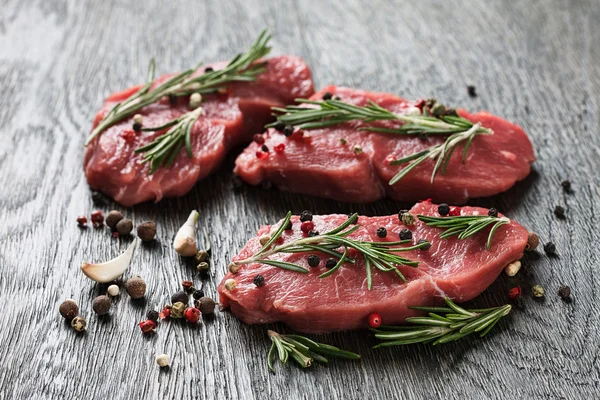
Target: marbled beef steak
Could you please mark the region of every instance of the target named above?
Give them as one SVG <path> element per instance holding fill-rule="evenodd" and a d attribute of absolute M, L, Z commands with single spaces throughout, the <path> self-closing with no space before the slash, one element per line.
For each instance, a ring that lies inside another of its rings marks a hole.
<path fill-rule="evenodd" d="M 399 221 L 397 215 L 378 217 L 359 217 L 360 228 L 349 237 L 364 241 L 397 241 L 399 231 L 408 227 L 412 232 L 413 243 L 422 238 L 431 242 L 431 249 L 400 253 L 405 257 L 420 262 L 418 268 L 399 266 L 408 283 L 403 282 L 397 275 L 373 270 L 373 287 L 368 291 L 364 261 L 360 255 L 355 264 L 344 264 L 338 271 L 326 278 L 317 277 L 326 271 L 325 262 L 327 255 L 320 253 L 273 254 L 270 259 L 288 261 L 308 268 L 310 273 L 304 274 L 257 263 L 243 265 L 237 274 L 228 273 L 219 287 L 220 302 L 245 323 L 256 324 L 281 321 L 297 331 L 311 333 L 366 328 L 368 315 L 374 311 L 380 314 L 384 324 L 398 324 L 417 313 L 407 306 L 432 306 L 442 304 L 445 296 L 462 303 L 479 295 L 496 279 L 506 265 L 521 258 L 527 242 L 528 230 L 513 221 L 495 231 L 490 250 L 485 249 L 489 228 L 463 241 L 456 238 L 440 239 L 440 229 L 427 226 L 417 219 L 414 225 L 406 226 Z M 249 258 L 260 249 L 259 237 L 274 231 L 279 224 L 262 227 L 233 260 Z M 343 214 L 313 217 L 316 231 L 324 232 L 344 222 L 349 217 Z M 422 202 L 411 208 L 410 213 L 438 216 L 437 206 L 428 202 Z M 293 230 L 283 233 L 284 243 L 303 237 L 298 217 L 292 217 Z M 462 207 L 462 215 L 487 215 L 488 210 L 474 207 Z M 308 267 L 308 254 L 318 254 L 322 260 L 317 267 Z M 264 276 L 264 284 L 258 288 L 252 281 L 257 274 Z M 225 289 L 224 282 L 228 279 L 234 279 L 237 286 L 232 290 Z M 381 227 L 387 228 L 387 238 L 379 238 L 375 232 Z"/>
<path fill-rule="evenodd" d="M 193 158 L 189 159 L 185 151 L 181 151 L 171 167 L 159 169 L 150 176 L 148 163 L 141 163 L 143 154 L 133 152 L 138 148 L 151 142 L 164 132 L 134 132 L 132 128 L 132 118 L 125 119 L 110 127 L 88 145 L 84 162 L 85 175 L 90 186 L 112 197 L 122 205 L 129 206 L 149 200 L 157 201 L 164 197 L 180 196 L 188 192 L 196 182 L 215 170 L 231 148 L 238 144 L 250 141 L 253 134 L 262 131 L 265 124 L 272 119 L 271 107 L 291 104 L 295 98 L 309 96 L 314 92 L 310 69 L 302 59 L 292 56 L 281 56 L 267 59 L 267 70 L 252 82 L 236 82 L 228 85 L 225 94 L 205 95 L 202 105 L 204 113 L 193 125 L 191 136 Z M 143 116 L 144 126 L 159 126 L 189 111 L 187 95 L 174 103 L 165 98 L 157 103 L 145 107 L 138 113 Z M 110 96 L 95 117 L 94 128 L 115 104 L 132 96 L 141 86 L 137 86 Z M 168 79 L 172 74 L 157 79 L 153 87 Z M 216 70 L 224 67 L 225 63 L 211 65 Z"/>
<path fill-rule="evenodd" d="M 531 143 L 523 130 L 518 126 L 486 112 L 471 114 L 464 110 L 457 110 L 459 115 L 473 122 L 480 122 L 484 127 L 492 129 L 495 133 L 489 136 L 478 136 L 473 140 L 464 165 L 461 160 L 463 144 L 459 144 L 453 154 L 445 173 L 436 175 L 434 184 L 430 182 L 434 161 L 428 159 L 391 187 L 388 182 L 402 167 L 397 165 L 390 165 L 390 160 L 399 159 L 443 142 L 446 138 L 432 136 L 425 138 L 359 131 L 365 124 L 355 121 L 324 128 L 304 131 L 304 137 L 298 138 L 296 134 L 288 137 L 271 127 L 264 135 L 265 143 L 271 150 L 283 142 L 286 150 L 279 153 L 271 151 L 267 158 L 257 158 L 256 153 L 261 147 L 256 143 L 251 143 L 236 160 L 235 173 L 249 184 L 256 185 L 264 181 L 270 181 L 280 189 L 350 202 L 371 202 L 386 196 L 398 200 L 412 202 L 427 198 L 440 202 L 462 204 L 470 198 L 489 196 L 505 191 L 529 174 L 531 164 L 535 159 Z M 320 100 L 325 92 L 339 96 L 342 101 L 363 107 L 371 100 L 379 105 L 396 113 L 405 113 L 409 110 L 414 110 L 417 103 L 408 101 L 393 95 L 330 86 L 312 96 L 312 100 Z M 399 123 L 388 121 L 375 124 L 383 127 L 397 127 Z M 355 145 L 363 149 L 358 155 L 355 151 Z"/>

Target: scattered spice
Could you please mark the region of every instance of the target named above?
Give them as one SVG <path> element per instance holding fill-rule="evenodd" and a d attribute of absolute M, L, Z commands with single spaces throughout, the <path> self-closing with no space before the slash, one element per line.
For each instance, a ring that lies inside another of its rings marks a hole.
<path fill-rule="evenodd" d="M 540 298 L 544 296 L 545 292 L 544 288 L 540 285 L 534 285 L 532 288 L 532 295 L 537 298 Z"/>
<path fill-rule="evenodd" d="M 118 285 L 112 284 L 107 289 L 108 296 L 109 295 L 113 297 L 117 296 L 120 294 L 120 290 Z"/>
<path fill-rule="evenodd" d="M 126 218 L 122 218 L 116 225 L 116 229 L 119 234 L 120 235 L 125 236 L 130 234 L 133 229 L 133 224 L 131 220 Z"/>
<path fill-rule="evenodd" d="M 274 146 L 274 151 L 279 154 L 283 153 L 285 149 L 285 145 L 284 143 L 280 143 Z"/>
<path fill-rule="evenodd" d="M 570 299 L 571 294 L 571 290 L 569 286 L 563 285 L 561 285 L 558 291 L 558 294 L 563 301 L 569 301 Z"/>
<path fill-rule="evenodd" d="M 504 272 L 509 276 L 512 277 L 516 275 L 519 271 L 521 267 L 521 262 L 517 260 L 509 264 L 504 268 Z"/>
<path fill-rule="evenodd" d="M 200 310 L 194 307 L 189 307 L 185 309 L 184 313 L 184 317 L 187 321 L 188 322 L 194 324 L 198 322 L 200 317 Z"/>
<path fill-rule="evenodd" d="M 266 153 L 270 152 L 269 151 L 269 147 L 264 144 L 261 146 L 261 150 Z"/>
<path fill-rule="evenodd" d="M 407 240 L 412 239 L 412 233 L 408 228 L 404 228 L 399 232 L 399 236 L 400 240 Z"/>
<path fill-rule="evenodd" d="M 230 278 L 225 281 L 224 285 L 227 290 L 231 291 L 235 290 L 235 289 L 237 285 L 235 280 Z"/>
<path fill-rule="evenodd" d="M 146 284 L 144 280 L 139 276 L 134 276 L 126 281 L 125 286 L 126 291 L 132 299 L 139 299 L 145 296 L 146 290 Z"/>
<path fill-rule="evenodd" d="M 377 236 L 381 238 L 385 238 L 387 235 L 387 231 L 385 227 L 379 227 L 376 232 Z"/>
<path fill-rule="evenodd" d="M 538 247 L 539 243 L 539 238 L 537 234 L 529 231 L 527 243 L 525 249 L 527 251 L 533 251 Z"/>
<path fill-rule="evenodd" d="M 184 280 L 182 283 L 182 285 L 185 291 L 189 293 L 194 290 L 193 283 L 192 281 L 188 280 Z"/>
<path fill-rule="evenodd" d="M 417 243 L 418 244 L 426 243 L 428 244 L 420 249 L 424 250 L 429 250 L 431 247 L 431 243 L 424 239 L 420 239 Z"/>
<path fill-rule="evenodd" d="M 337 263 L 336 259 L 330 258 L 326 261 L 326 267 L 327 269 L 331 269 L 334 268 Z"/>
<path fill-rule="evenodd" d="M 193 292 L 193 298 L 197 300 L 204 296 L 204 291 L 202 289 L 198 289 Z"/>
<path fill-rule="evenodd" d="M 339 142 L 340 142 L 341 145 L 345 146 L 347 144 L 347 140 L 344 138 L 340 138 Z"/>
<path fill-rule="evenodd" d="M 71 299 L 67 299 L 60 304 L 59 309 L 60 314 L 66 319 L 70 321 L 78 315 L 79 311 L 78 305 L 75 301 Z"/>
<path fill-rule="evenodd" d="M 554 213 L 557 218 L 561 219 L 565 219 L 565 210 L 563 206 L 557 205 L 554 210 Z"/>
<path fill-rule="evenodd" d="M 253 280 L 254 285 L 255 285 L 258 287 L 260 287 L 264 285 L 264 277 L 261 275 L 259 274 L 255 276 Z"/>
<path fill-rule="evenodd" d="M 470 97 L 473 98 L 477 97 L 476 88 L 474 85 L 467 85 L 467 92 Z"/>
<path fill-rule="evenodd" d="M 320 234 L 319 231 L 312 230 L 308 232 L 308 236 L 310 237 L 314 237 L 319 235 Z"/>
<path fill-rule="evenodd" d="M 85 330 L 87 325 L 87 324 L 86 320 L 82 317 L 78 316 L 74 318 L 73 318 L 71 322 L 71 324 L 72 328 L 76 330 L 77 332 L 81 332 Z"/>
<path fill-rule="evenodd" d="M 156 356 L 155 360 L 158 366 L 162 368 L 170 366 L 169 365 L 169 356 L 166 354 L 161 354 L 157 356 Z"/>
<path fill-rule="evenodd" d="M 283 129 L 283 132 L 286 137 L 287 137 L 291 136 L 294 132 L 294 127 L 290 125 L 286 125 Z"/>
<path fill-rule="evenodd" d="M 314 223 L 311 221 L 304 221 L 306 222 L 302 222 L 301 227 L 302 232 L 303 232 L 306 234 L 311 231 L 314 230 Z"/>
<path fill-rule="evenodd" d="M 146 321 L 141 321 L 139 324 L 139 326 L 142 332 L 145 334 L 152 332 L 156 327 L 157 326 L 155 322 L 150 320 L 144 320 Z"/>
<path fill-rule="evenodd" d="M 202 262 L 207 261 L 209 257 L 209 253 L 207 251 L 203 250 L 199 250 L 196 254 L 195 256 L 195 260 L 198 262 Z"/>
<path fill-rule="evenodd" d="M 333 96 L 332 93 L 328 92 L 325 92 L 322 97 L 322 98 L 324 101 L 331 100 Z"/>
<path fill-rule="evenodd" d="M 300 221 L 302 222 L 311 221 L 313 220 L 313 216 L 311 212 L 307 210 L 305 210 L 301 212 L 300 217 Z"/>
<path fill-rule="evenodd" d="M 268 153 L 267 153 L 260 151 L 256 151 L 256 153 L 255 154 L 258 159 L 266 159 L 268 157 Z"/>
<path fill-rule="evenodd" d="M 547 242 L 543 247 L 544 251 L 549 255 L 556 255 L 556 247 L 554 243 L 552 242 Z"/>
<path fill-rule="evenodd" d="M 189 297 L 187 293 L 184 291 L 178 291 L 171 296 L 171 303 L 174 304 L 180 302 L 184 304 L 185 305 L 187 305 L 189 301 Z"/>
<path fill-rule="evenodd" d="M 511 288 L 508 293 L 508 297 L 512 300 L 514 300 L 519 297 L 522 296 L 522 290 L 520 286 L 516 286 L 516 287 Z"/>
<path fill-rule="evenodd" d="M 159 313 L 155 310 L 149 310 L 146 315 L 147 319 L 157 323 L 159 319 Z"/>
<path fill-rule="evenodd" d="M 354 145 L 353 147 L 353 151 L 356 155 L 360 155 L 363 151 L 363 148 L 359 145 Z"/>
<path fill-rule="evenodd" d="M 119 211 L 115 210 L 112 210 L 107 214 L 106 219 L 106 225 L 113 229 L 115 229 L 118 222 L 123 219 L 123 214 Z"/>
<path fill-rule="evenodd" d="M 231 274 L 236 274 L 240 271 L 241 267 L 239 264 L 234 263 L 230 263 L 228 267 L 229 272 L 233 273 Z"/>
<path fill-rule="evenodd" d="M 203 273 L 209 272 L 208 271 L 210 267 L 208 263 L 203 261 L 198 264 L 196 268 L 197 268 L 198 272 Z"/>
<path fill-rule="evenodd" d="M 460 216 L 461 214 L 461 208 L 457 206 L 452 206 L 451 208 L 450 206 L 449 216 Z"/>
<path fill-rule="evenodd" d="M 140 124 L 141 126 L 143 123 L 143 116 L 140 114 L 135 114 L 133 117 L 133 121 Z"/>
<path fill-rule="evenodd" d="M 133 122 L 132 127 L 134 132 L 140 132 L 142 128 L 142 124 L 141 124 L 137 122 Z M 126 141 L 131 142 L 133 138 L 133 135 L 126 135 L 128 136 L 124 137 Z"/>
<path fill-rule="evenodd" d="M 155 237 L 157 232 L 155 223 L 151 221 L 146 221 L 137 226 L 137 232 L 138 236 L 143 242 L 152 241 Z"/>
<path fill-rule="evenodd" d="M 180 319 L 178 318 L 183 318 L 183 314 L 186 308 L 187 303 L 187 299 L 185 303 L 181 302 L 175 302 L 172 306 L 170 312 L 170 316 L 173 318 Z"/>
<path fill-rule="evenodd" d="M 450 209 L 449 205 L 447 203 L 443 203 L 438 206 L 438 212 L 441 216 L 445 216 L 449 214 Z"/>
<path fill-rule="evenodd" d="M 282 122 L 277 122 L 275 126 L 274 127 L 276 131 L 282 132 L 284 129 L 286 125 Z"/>
<path fill-rule="evenodd" d="M 380 315 L 377 313 L 370 313 L 368 317 L 368 323 L 370 327 L 376 329 L 380 327 L 382 322 Z"/>
<path fill-rule="evenodd" d="M 83 228 L 87 227 L 88 220 L 86 216 L 80 215 L 82 216 L 78 216 L 77 219 L 78 226 L 81 228 Z"/>
<path fill-rule="evenodd" d="M 93 300 L 92 307 L 93 311 L 98 315 L 103 315 L 107 314 L 110 310 L 111 306 L 111 301 L 109 297 L 105 295 L 102 295 L 97 297 Z"/>
<path fill-rule="evenodd" d="M 165 305 L 162 310 L 159 314 L 160 318 L 163 319 L 170 317 L 171 313 L 172 306 L 170 305 Z"/>
<path fill-rule="evenodd" d="M 208 297 L 202 297 L 197 302 L 196 300 L 195 305 L 200 311 L 203 315 L 209 315 L 214 313 L 214 310 L 216 305 L 213 299 Z"/>
<path fill-rule="evenodd" d="M 498 212 L 496 208 L 493 207 L 488 210 L 488 216 L 493 217 L 498 217 Z"/>
<path fill-rule="evenodd" d="M 571 193 L 572 189 L 571 183 L 569 180 L 565 180 L 561 182 L 561 185 L 565 193 Z"/>
<path fill-rule="evenodd" d="M 190 95 L 189 102 L 189 108 L 193 110 L 197 109 L 200 105 L 202 101 L 202 97 L 200 93 L 193 93 Z"/>
<path fill-rule="evenodd" d="M 215 70 L 211 67 L 206 67 L 204 70 L 205 73 L 214 71 Z"/>
<path fill-rule="evenodd" d="M 311 267 L 316 267 L 318 266 L 320 262 L 320 258 L 316 255 L 312 254 L 307 257 L 308 265 Z"/>
<path fill-rule="evenodd" d="M 99 210 L 95 210 L 91 215 L 91 220 L 94 227 L 98 228 L 102 226 L 104 222 L 104 217 L 101 211 Z"/>
<path fill-rule="evenodd" d="M 401 222 L 405 225 L 409 226 L 414 224 L 415 218 L 410 212 L 404 212 L 400 217 Z"/>

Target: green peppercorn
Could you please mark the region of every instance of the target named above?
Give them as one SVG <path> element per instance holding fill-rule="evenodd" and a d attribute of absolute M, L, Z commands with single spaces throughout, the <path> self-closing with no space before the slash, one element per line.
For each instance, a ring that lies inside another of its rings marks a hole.
<path fill-rule="evenodd" d="M 200 273 L 204 273 L 208 272 L 208 271 L 210 267 L 208 263 L 206 262 L 201 262 L 197 265 L 197 269 Z"/>
<path fill-rule="evenodd" d="M 402 214 L 401 218 L 401 222 L 405 225 L 413 225 L 415 220 L 414 216 L 409 212 L 406 212 Z"/>
<path fill-rule="evenodd" d="M 209 257 L 209 253 L 207 251 L 203 250 L 199 250 L 195 256 L 195 259 L 198 263 L 207 261 Z"/>
<path fill-rule="evenodd" d="M 87 324 L 86 320 L 82 317 L 78 316 L 71 321 L 71 325 L 77 332 L 81 332 L 85 330 L 87 325 Z"/>
<path fill-rule="evenodd" d="M 540 285 L 534 285 L 532 288 L 532 295 L 535 297 L 539 298 L 543 297 L 545 292 L 544 288 Z"/>
<path fill-rule="evenodd" d="M 172 305 L 170 316 L 172 318 L 183 318 L 183 314 L 186 307 L 186 306 L 187 305 L 182 302 L 177 302 Z"/>

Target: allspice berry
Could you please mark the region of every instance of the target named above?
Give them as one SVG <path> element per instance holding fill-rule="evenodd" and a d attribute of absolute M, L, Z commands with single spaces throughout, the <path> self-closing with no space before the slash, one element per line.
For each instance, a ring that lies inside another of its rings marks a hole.
<path fill-rule="evenodd" d="M 184 304 L 185 305 L 187 305 L 189 301 L 189 295 L 184 291 L 178 291 L 171 296 L 171 304 L 176 304 L 174 303 L 180 302 Z"/>
<path fill-rule="evenodd" d="M 118 233 L 122 236 L 130 234 L 133 228 L 133 224 L 131 220 L 126 218 L 122 218 L 116 225 L 116 229 Z"/>
<path fill-rule="evenodd" d="M 527 243 L 525 249 L 527 251 L 533 251 L 538 247 L 539 243 L 539 239 L 538 235 L 532 232 L 529 232 L 528 237 Z"/>
<path fill-rule="evenodd" d="M 111 210 L 107 215 L 105 221 L 106 225 L 113 229 L 115 229 L 118 222 L 122 220 L 123 218 L 123 214 L 119 211 L 115 210 Z"/>
<path fill-rule="evenodd" d="M 126 291 L 132 299 L 139 299 L 145 296 L 146 290 L 146 284 L 144 280 L 139 276 L 134 276 L 126 281 L 125 286 Z"/>
<path fill-rule="evenodd" d="M 78 316 L 71 321 L 71 325 L 77 332 L 81 332 L 85 330 L 87 325 L 87 324 L 86 320 L 82 317 Z"/>
<path fill-rule="evenodd" d="M 143 241 L 150 241 L 154 239 L 156 235 L 156 226 L 154 222 L 150 221 L 146 221 L 137 226 L 137 231 L 138 237 Z"/>
<path fill-rule="evenodd" d="M 107 314 L 110 310 L 111 306 L 111 301 L 108 296 L 104 295 L 102 295 L 97 297 L 93 300 L 92 307 L 94 312 L 98 315 L 103 315 Z"/>
<path fill-rule="evenodd" d="M 79 313 L 79 309 L 77 304 L 74 300 L 70 299 L 63 301 L 59 307 L 59 311 L 62 316 L 69 321 L 74 319 L 78 314 Z"/>
<path fill-rule="evenodd" d="M 215 307 L 215 303 L 213 299 L 208 297 L 203 297 L 198 300 L 195 303 L 196 308 L 198 308 L 203 315 L 213 314 L 214 312 Z"/>

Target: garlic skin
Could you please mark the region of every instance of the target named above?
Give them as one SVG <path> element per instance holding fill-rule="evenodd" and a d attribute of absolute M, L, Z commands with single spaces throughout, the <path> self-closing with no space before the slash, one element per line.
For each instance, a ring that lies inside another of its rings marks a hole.
<path fill-rule="evenodd" d="M 178 231 L 173 242 L 173 247 L 178 254 L 185 257 L 195 256 L 198 253 L 196 237 L 196 225 L 199 215 L 198 211 L 193 210 L 184 224 Z"/>
<path fill-rule="evenodd" d="M 97 282 L 102 283 L 110 282 L 118 278 L 126 271 L 129 266 L 136 246 L 137 240 L 134 240 L 129 246 L 125 252 L 113 259 L 103 263 L 95 264 L 84 262 L 81 266 L 82 272 L 89 278 Z"/>

